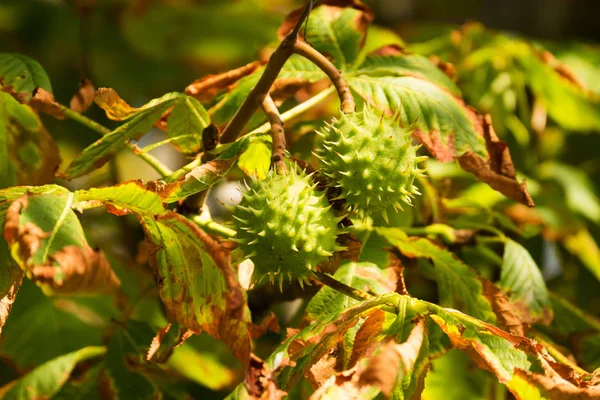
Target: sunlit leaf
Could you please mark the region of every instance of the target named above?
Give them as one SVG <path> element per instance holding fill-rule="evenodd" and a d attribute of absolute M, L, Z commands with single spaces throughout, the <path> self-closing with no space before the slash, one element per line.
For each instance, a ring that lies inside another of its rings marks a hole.
<path fill-rule="evenodd" d="M 357 263 L 353 262 L 348 262 L 340 266 L 333 276 L 337 280 L 347 285 L 360 290 L 378 295 L 394 292 L 397 278 L 394 271 L 390 268 L 386 270 L 380 269 L 377 265 L 366 262 Z M 322 320 L 327 319 L 339 310 L 344 309 L 356 304 L 357 301 L 329 287 L 324 287 L 312 298 L 307 307 L 306 312 L 306 316 L 311 320 Z"/>
<path fill-rule="evenodd" d="M 238 165 L 247 175 L 255 177 L 262 180 L 265 179 L 270 167 L 271 161 L 271 148 L 270 144 L 263 141 L 255 141 L 249 145 L 247 149 L 241 154 L 238 161 Z"/>
<path fill-rule="evenodd" d="M 171 203 L 185 198 L 189 196 L 207 189 L 216 183 L 228 173 L 238 158 L 233 158 L 227 159 L 219 159 L 208 162 L 195 167 L 185 173 L 173 181 L 164 182 L 159 180 L 151 183 L 155 192 L 167 203 Z"/>
<path fill-rule="evenodd" d="M 342 70 L 348 70 L 356 60 L 364 43 L 368 25 L 373 18 L 371 11 L 359 2 L 349 2 L 348 7 L 340 6 L 334 2 L 325 1 L 321 6 L 316 8 L 312 11 L 307 23 L 305 40 L 318 50 L 332 58 L 336 66 Z M 279 29 L 279 37 L 286 35 L 299 17 L 299 9 L 289 15 Z"/>
<path fill-rule="evenodd" d="M 423 238 L 409 237 L 400 230 L 393 228 L 376 228 L 376 232 L 400 250 L 405 256 L 413 258 L 421 257 L 431 259 L 435 267 L 441 305 L 456 308 L 484 321 L 494 322 L 496 317 L 492 310 L 490 302 L 483 294 L 482 284 L 475 271 L 466 265 L 452 253 Z"/>
<path fill-rule="evenodd" d="M 585 229 L 582 229 L 577 232 L 564 238 L 564 245 L 567 250 L 580 260 L 583 265 L 600 281 L 600 248 L 589 231 Z"/>
<path fill-rule="evenodd" d="M 47 362 L 30 372 L 22 378 L 15 382 L 10 384 L 10 387 L 2 397 L 4 399 L 13 399 L 17 400 L 50 398 L 57 393 L 67 380 L 78 362 L 103 355 L 106 351 L 106 347 L 87 347 L 62 356 Z"/>
<path fill-rule="evenodd" d="M 75 209 L 85 206 L 100 204 L 106 206 L 110 212 L 116 215 L 123 215 L 131 213 L 138 214 L 160 214 L 166 211 L 162 203 L 161 197 L 157 194 L 147 189 L 141 181 L 130 181 L 115 186 L 102 188 L 93 188 L 86 190 L 79 190 L 74 193 L 74 203 L 70 206 Z"/>

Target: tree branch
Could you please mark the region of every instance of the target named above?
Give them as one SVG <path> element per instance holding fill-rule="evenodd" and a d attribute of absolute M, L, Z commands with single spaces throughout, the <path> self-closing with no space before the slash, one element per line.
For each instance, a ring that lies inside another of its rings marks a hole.
<path fill-rule="evenodd" d="M 276 173 L 283 173 L 288 171 L 284 161 L 285 156 L 286 142 L 282 119 L 276 106 L 271 96 L 267 94 L 262 104 L 263 111 L 266 115 L 271 127 L 272 137 L 272 153 L 271 162 Z"/>
<path fill-rule="evenodd" d="M 365 292 L 347 285 L 337 280 L 329 275 L 319 271 L 313 271 L 312 273 L 314 279 L 331 288 L 349 297 L 359 301 L 369 300 L 375 297 Z"/>
<path fill-rule="evenodd" d="M 322 54 L 305 42 L 297 41 L 294 45 L 294 52 L 310 61 L 322 70 L 329 78 L 336 89 L 341 102 L 341 106 L 342 112 L 346 114 L 355 112 L 356 108 L 355 101 L 348 85 L 341 73 L 334 64 Z"/>
<path fill-rule="evenodd" d="M 261 105 L 283 66 L 287 60 L 294 52 L 294 44 L 297 40 L 299 31 L 304 21 L 308 16 L 312 8 L 313 0 L 308 0 L 299 18 L 291 32 L 287 34 L 278 47 L 271 56 L 260 79 L 251 91 L 232 119 L 224 130 L 221 136 L 221 143 L 229 143 L 235 141 L 258 107 Z"/>

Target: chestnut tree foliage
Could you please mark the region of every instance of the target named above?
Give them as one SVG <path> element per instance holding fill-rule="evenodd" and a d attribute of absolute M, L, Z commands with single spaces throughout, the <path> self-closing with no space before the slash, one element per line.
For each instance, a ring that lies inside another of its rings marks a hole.
<path fill-rule="evenodd" d="M 113 88 L 96 88 L 91 80 L 83 79 L 68 106 L 56 101 L 47 72 L 28 55 L 0 52 L 0 397 L 8 399 L 155 399 L 161 398 L 300 399 L 600 399 L 600 320 L 597 316 L 600 284 L 600 202 L 588 173 L 598 170 L 592 147 L 600 126 L 600 49 L 581 44 L 538 43 L 471 23 L 436 35 L 415 33 L 409 42 L 373 24 L 374 14 L 358 0 L 324 0 L 290 12 L 278 29 L 279 38 L 255 62 L 195 80 L 181 92 L 173 91 L 134 107 Z M 154 180 L 122 180 L 114 176 L 115 158 L 122 150 L 146 163 L 160 176 Z M 173 9 L 148 9 L 127 25 L 129 39 L 149 51 L 135 34 L 162 35 L 152 32 Z M 206 202 L 224 182 L 240 182 L 241 202 L 213 217 Z M 57 146 L 54 138 L 65 124 L 71 124 L 89 140 L 83 150 Z M 174 171 L 149 150 L 168 145 L 183 155 L 187 163 Z M 154 128 L 164 132 L 164 140 L 143 147 L 140 139 Z M 195 38 L 180 41 L 171 51 L 185 53 Z M 100 170 L 112 176 L 109 184 L 97 177 Z"/>

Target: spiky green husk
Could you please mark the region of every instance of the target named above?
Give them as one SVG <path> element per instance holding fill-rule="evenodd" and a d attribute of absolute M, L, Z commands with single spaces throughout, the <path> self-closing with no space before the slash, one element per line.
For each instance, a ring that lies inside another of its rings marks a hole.
<path fill-rule="evenodd" d="M 341 192 L 340 198 L 344 198 L 349 210 L 363 216 L 375 211 L 381 211 L 385 217 L 385 207 L 392 206 L 402 209 L 401 202 L 411 205 L 414 194 L 419 194 L 418 190 L 413 184 L 416 177 L 425 171 L 418 164 L 428 158 L 424 156 L 417 156 L 418 146 L 413 145 L 410 129 L 401 128 L 396 118 L 386 116 L 370 107 L 366 107 L 360 112 L 342 115 L 319 133 L 324 139 L 322 147 L 317 151 L 324 172 L 331 180 L 333 186 L 340 188 Z"/>
<path fill-rule="evenodd" d="M 284 279 L 297 279 L 302 283 L 306 281 L 313 267 L 324 261 L 335 251 L 341 249 L 335 244 L 338 233 L 337 221 L 339 222 L 322 192 L 317 191 L 307 175 L 303 172 L 297 172 L 292 167 L 290 172 L 283 174 L 270 173 L 265 180 L 254 180 L 244 195 L 242 201 L 234 210 L 233 214 L 237 231 L 236 239 L 247 258 L 251 258 L 255 266 L 252 281 L 259 281 L 268 275 L 272 282 L 277 277 L 281 285 Z"/>

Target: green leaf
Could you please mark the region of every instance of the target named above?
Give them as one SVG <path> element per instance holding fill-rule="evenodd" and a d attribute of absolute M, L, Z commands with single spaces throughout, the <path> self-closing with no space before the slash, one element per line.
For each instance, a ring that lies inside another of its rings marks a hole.
<path fill-rule="evenodd" d="M 147 104 L 152 104 L 152 106 L 144 108 L 126 117 L 130 119 L 125 123 L 96 141 L 81 152 L 77 158 L 76 157 L 62 174 L 65 179 L 72 179 L 86 174 L 102 166 L 118 151 L 123 148 L 129 139 L 137 138 L 150 130 L 154 124 L 168 108 L 172 106 L 185 95 L 178 93 L 169 93 Z"/>
<path fill-rule="evenodd" d="M 490 302 L 484 295 L 481 281 L 473 269 L 466 265 L 452 253 L 436 245 L 427 239 L 421 238 L 409 237 L 399 229 L 391 228 L 375 228 L 375 231 L 400 250 L 405 256 L 413 258 L 427 258 L 432 260 L 435 268 L 440 300 L 441 305 L 458 309 L 484 321 L 495 322 L 496 317 L 492 310 Z"/>
<path fill-rule="evenodd" d="M 366 36 L 367 25 L 372 16 L 364 11 L 350 7 L 340 8 L 326 5 L 322 5 L 312 11 L 306 25 L 306 41 L 314 47 L 320 52 L 329 56 L 333 59 L 334 64 L 343 71 L 349 70 L 358 57 Z"/>
<path fill-rule="evenodd" d="M 357 74 L 348 75 L 347 81 L 355 94 L 371 105 L 388 113 L 399 112 L 400 121 L 407 125 L 413 124 L 419 131 L 418 138 L 438 160 L 446 162 L 463 155 L 470 150 L 485 159 L 487 155 L 484 138 L 477 131 L 474 122 L 470 118 L 462 101 L 443 89 L 431 82 L 411 76 L 387 76 L 363 74 Z"/>
<path fill-rule="evenodd" d="M 5 325 L 0 349 L 2 355 L 10 357 L 20 369 L 29 369 L 67 353 L 75 351 L 88 346 L 99 346 L 103 344 L 103 332 L 111 319 L 117 315 L 117 311 L 112 299 L 107 297 L 93 298 L 71 297 L 46 297 L 41 290 L 28 280 L 24 281 L 19 293 L 18 301 L 14 303 L 10 317 Z"/>
<path fill-rule="evenodd" d="M 283 67 L 278 76 L 278 79 L 282 80 L 291 79 L 301 79 L 312 83 L 326 78 L 325 73 L 313 63 L 307 59 L 294 53 L 286 62 Z"/>
<path fill-rule="evenodd" d="M 357 75 L 364 74 L 373 77 L 381 76 L 398 77 L 409 76 L 428 81 L 456 96 L 460 96 L 461 92 L 454 82 L 442 71 L 427 58 L 421 55 L 411 54 L 385 55 L 369 54 L 356 71 L 351 73 Z"/>
<path fill-rule="evenodd" d="M 551 302 L 555 317 L 549 328 L 553 331 L 563 336 L 567 337 L 573 334 L 578 334 L 594 332 L 600 333 L 600 319 L 596 316 L 590 314 L 579 308 L 565 299 L 559 296 L 554 293 L 550 293 Z"/>
<path fill-rule="evenodd" d="M 227 356 L 229 351 L 225 344 L 216 340 L 208 335 L 201 334 L 190 338 L 181 346 L 176 348 L 168 361 L 167 364 L 192 381 L 213 390 L 223 390 L 231 387 L 237 383 L 239 377 L 237 373 L 241 370 L 241 366 L 237 359 Z"/>
<path fill-rule="evenodd" d="M 106 347 L 87 347 L 71 353 L 70 353 L 49 361 L 30 372 L 11 386 L 2 398 L 4 399 L 17 400 L 52 398 L 66 382 L 78 362 L 82 361 L 103 355 L 106 351 Z"/>
<path fill-rule="evenodd" d="M 154 330 L 145 322 L 130 320 L 120 326 L 112 336 L 108 344 L 99 383 L 103 388 L 104 393 L 110 394 L 110 398 L 119 398 L 123 399 L 142 400 L 153 398 L 159 398 L 160 394 L 156 386 L 142 373 L 145 362 L 145 354 L 154 336 Z"/>
<path fill-rule="evenodd" d="M 245 293 L 238 283 L 226 250 L 190 221 L 178 214 L 170 212 L 155 218 L 142 216 L 141 221 L 146 233 L 147 241 L 152 244 L 151 266 L 155 269 L 158 279 L 159 294 L 171 319 L 198 333 L 203 331 L 224 341 L 239 359 L 247 364 L 250 354 L 250 336 L 249 331 L 250 315 L 246 304 Z"/>
<path fill-rule="evenodd" d="M 582 82 L 585 88 L 600 96 L 600 72 L 597 67 L 600 63 L 600 52 L 597 46 L 590 45 L 585 43 L 579 43 L 575 42 L 570 44 L 558 43 L 548 44 L 557 59 L 569 68 L 580 82 Z"/>
<path fill-rule="evenodd" d="M 170 203 L 184 199 L 189 196 L 200 192 L 209 188 L 215 184 L 228 173 L 237 160 L 237 157 L 226 159 L 218 159 L 207 162 L 193 168 L 178 177 L 174 180 L 166 179 L 167 182 L 161 180 L 149 183 L 153 185 L 153 189 L 166 203 Z"/>
<path fill-rule="evenodd" d="M 253 141 L 248 147 L 240 156 L 238 162 L 239 167 L 246 175 L 256 177 L 261 180 L 265 179 L 270 167 L 271 161 L 271 145 L 266 141 Z"/>
<path fill-rule="evenodd" d="M 377 265 L 366 262 L 354 263 L 356 262 L 349 262 L 340 266 L 335 273 L 333 277 L 337 280 L 347 285 L 360 290 L 377 295 L 381 295 L 395 291 L 396 277 L 392 269 L 380 269 Z M 338 311 L 346 309 L 356 304 L 357 301 L 327 286 L 325 286 L 312 298 L 307 307 L 306 312 L 306 318 L 315 321 L 321 321 L 329 318 Z"/>
<path fill-rule="evenodd" d="M 566 129 L 578 131 L 600 131 L 600 95 L 579 86 L 565 70 L 561 64 L 552 59 L 548 60 L 543 59 L 535 50 L 532 54 L 522 58 L 521 61 L 525 68 L 530 86 L 535 96 L 542 102 L 551 118 Z"/>
<path fill-rule="evenodd" d="M 8 93 L 0 92 L 0 188 L 23 184 L 37 185 L 52 182 L 54 178 L 54 173 L 60 162 L 58 150 L 52 138 L 45 129 L 36 113 L 27 105 L 20 104 Z"/>
<path fill-rule="evenodd" d="M 29 101 L 36 87 L 40 87 L 52 93 L 51 83 L 44 69 L 40 66 L 38 62 L 24 55 L 15 53 L 0 53 L 0 83 L 3 91 L 15 94 L 17 97 L 21 98 L 25 101 Z"/>
<path fill-rule="evenodd" d="M 100 294 L 115 291 L 121 284 L 103 253 L 95 251 L 88 245 L 82 228 L 77 217 L 71 208 L 73 201 L 73 193 L 67 195 L 52 194 L 44 195 L 35 195 L 27 194 L 14 201 L 6 211 L 4 230 L 4 236 L 9 246 L 13 258 L 30 279 L 40 286 L 48 294 L 60 293 L 64 294 L 73 293 Z"/>
<path fill-rule="evenodd" d="M 526 322 L 531 323 L 540 321 L 548 325 L 552 319 L 552 309 L 549 294 L 542 275 L 537 265 L 527 250 L 520 244 L 508 238 L 505 240 L 505 246 L 500 279 L 497 286 L 509 292 L 509 298 L 511 302 L 516 304 L 518 309 L 526 318 Z"/>
<path fill-rule="evenodd" d="M 58 393 L 51 398 L 54 400 L 70 400 L 74 399 L 97 400 L 101 400 L 99 389 L 99 379 L 102 365 L 98 364 L 88 370 L 81 376 L 71 379 L 66 383 L 62 387 Z"/>
<path fill-rule="evenodd" d="M 465 399 L 474 400 L 486 400 L 486 387 L 488 387 L 490 379 L 490 375 L 481 369 L 477 369 L 466 355 L 457 350 L 451 350 L 442 357 L 432 361 L 430 370 L 425 379 L 425 387 L 422 396 L 422 400 L 436 400 L 440 399 L 455 400 L 461 400 Z"/>
<path fill-rule="evenodd" d="M 248 95 L 259 79 L 264 69 L 262 67 L 252 74 L 244 77 L 237 82 L 234 88 L 227 93 L 212 107 L 208 111 L 212 120 L 216 124 L 226 124 L 233 116 L 237 110 L 248 96 Z M 261 114 L 258 118 L 264 119 Z M 253 125 L 251 122 L 249 125 Z"/>
<path fill-rule="evenodd" d="M 0 225 L 4 226 L 4 220 L 6 211 L 12 202 L 22 196 L 28 193 L 31 194 L 53 194 L 67 196 L 69 193 L 68 189 L 58 185 L 45 185 L 41 186 L 16 186 L 0 189 Z"/>
<path fill-rule="evenodd" d="M 168 136 L 171 138 L 181 137 L 171 142 L 184 153 L 196 153 L 202 149 L 202 130 L 210 124 L 210 118 L 207 112 L 199 101 L 192 97 L 185 96 L 176 104 L 168 119 Z"/>
<path fill-rule="evenodd" d="M 74 193 L 74 201 L 71 207 L 75 209 L 99 203 L 106 206 L 111 213 L 118 215 L 123 215 L 131 213 L 139 215 L 158 215 L 166 211 L 162 203 L 162 199 L 158 194 L 147 189 L 145 185 L 140 181 L 130 181 L 115 186 L 100 188 L 92 188 L 88 190 L 79 190 Z"/>

